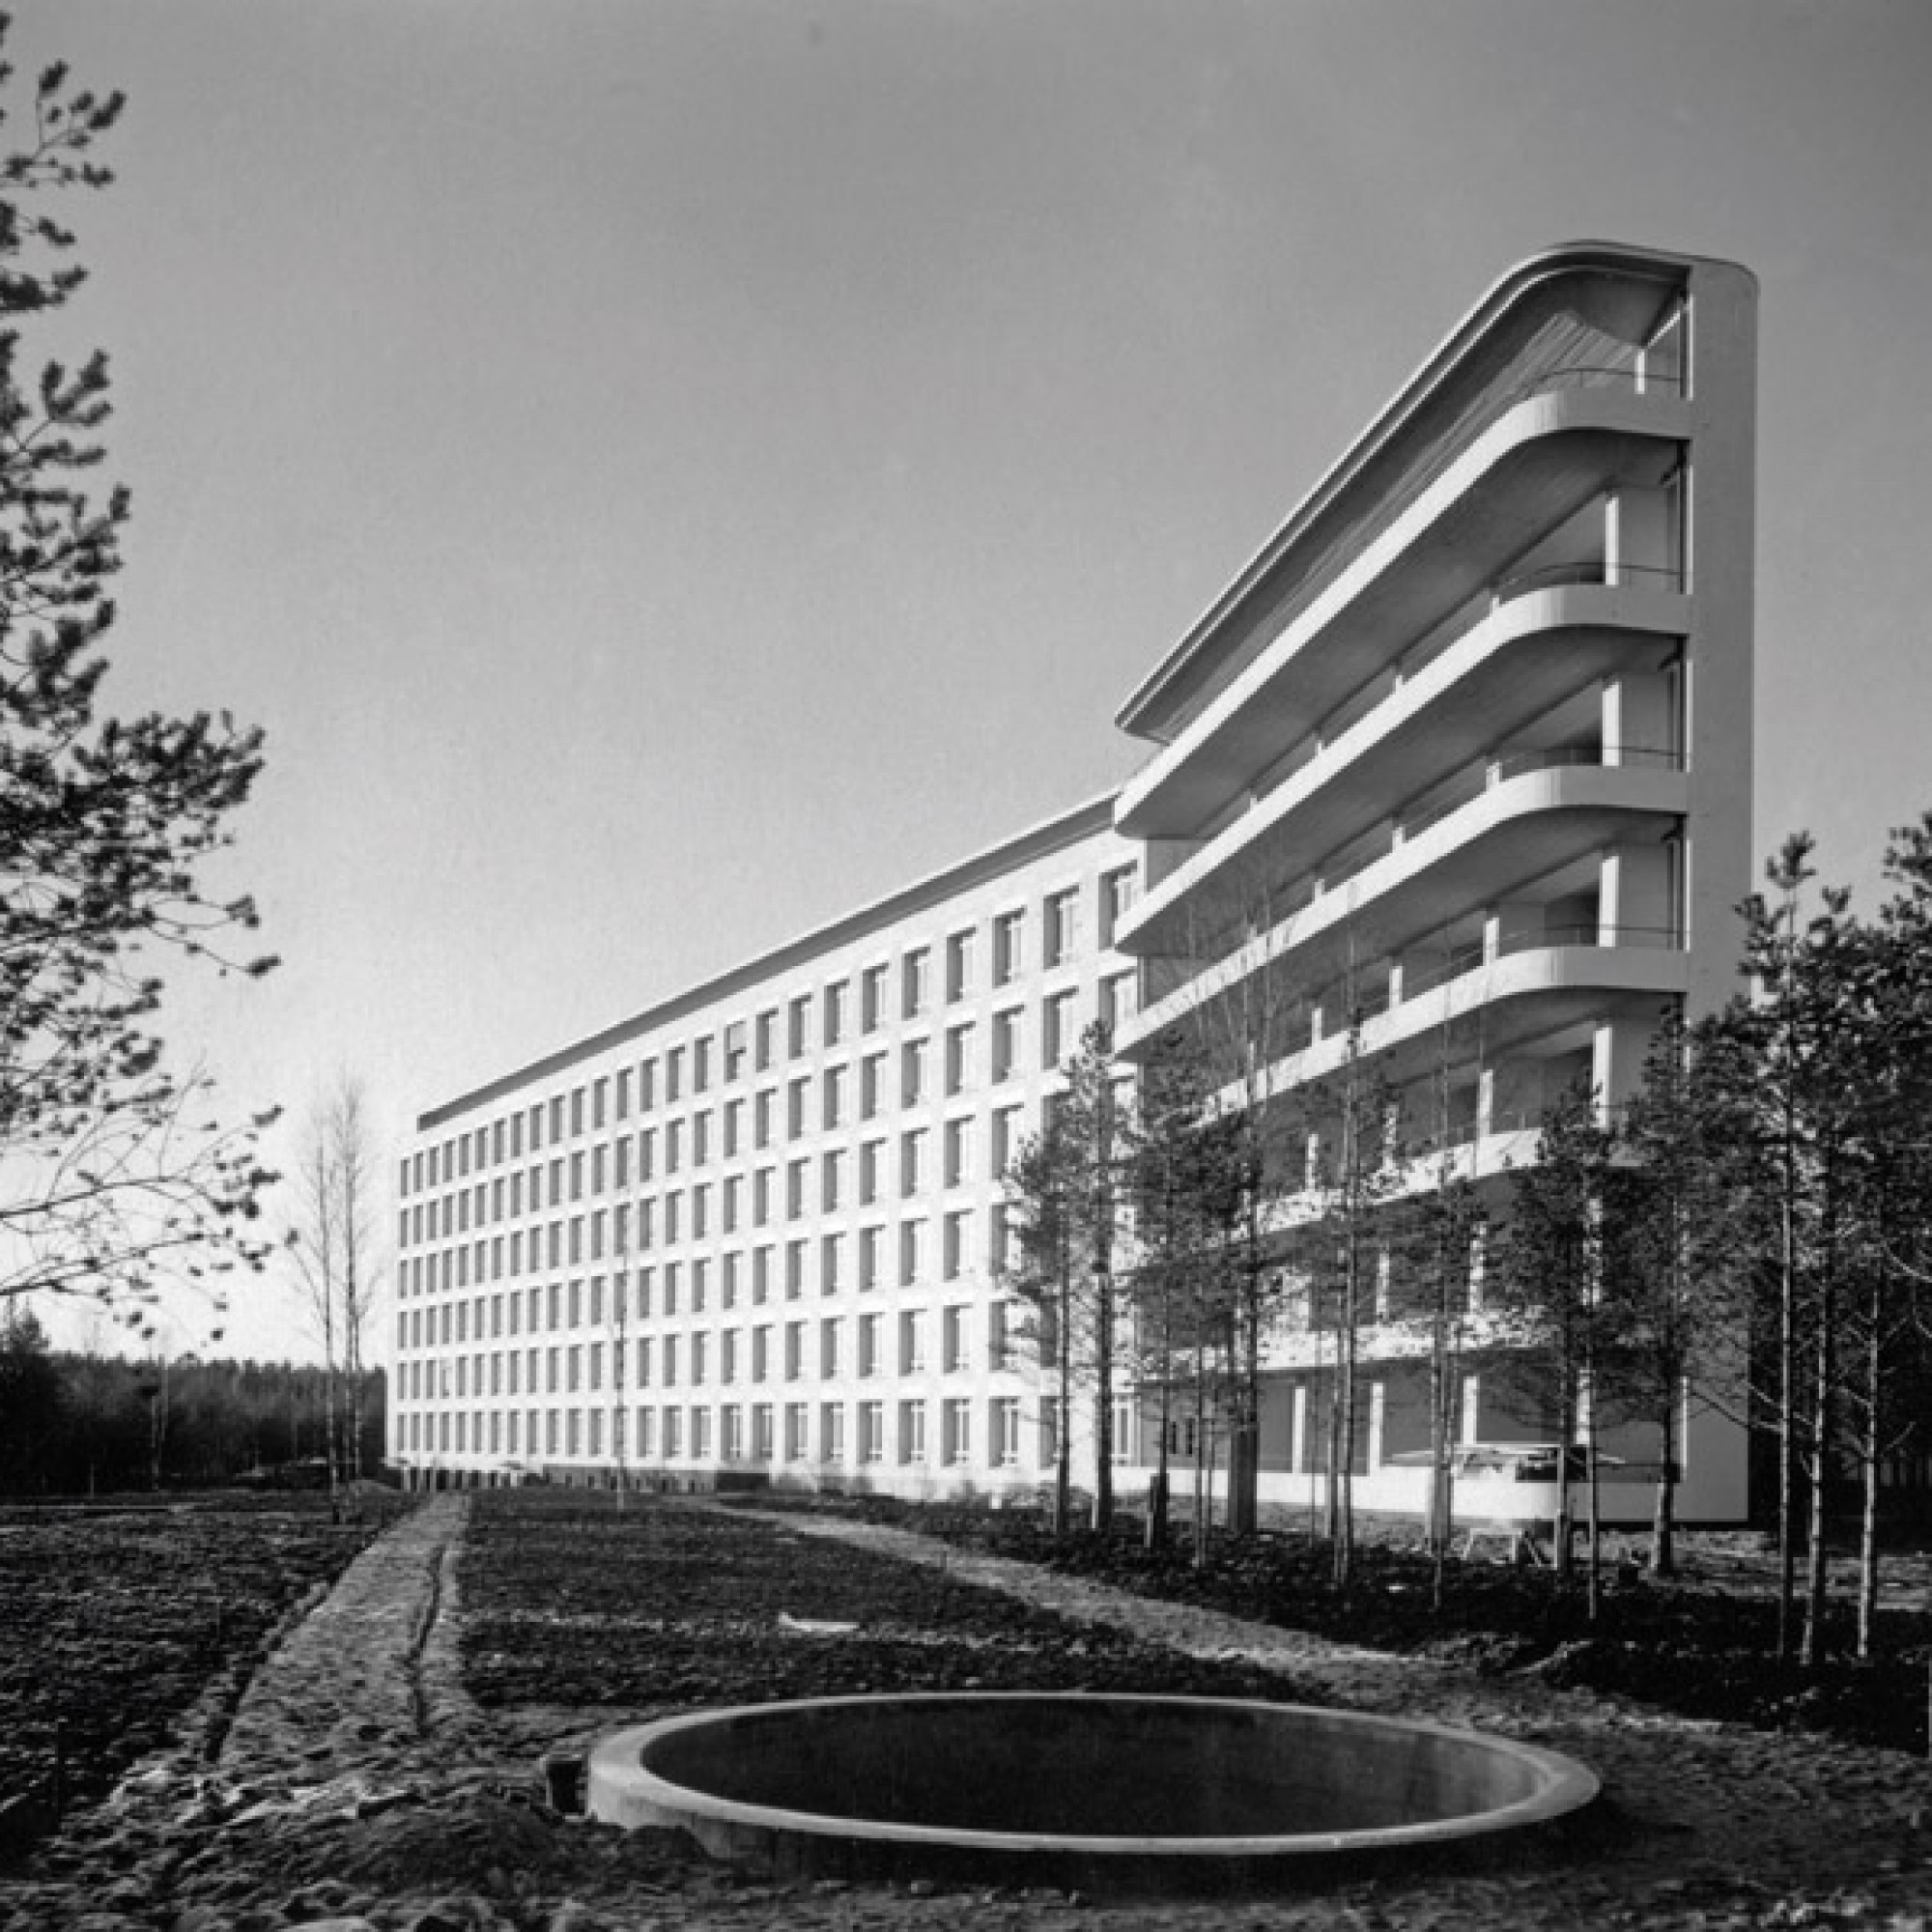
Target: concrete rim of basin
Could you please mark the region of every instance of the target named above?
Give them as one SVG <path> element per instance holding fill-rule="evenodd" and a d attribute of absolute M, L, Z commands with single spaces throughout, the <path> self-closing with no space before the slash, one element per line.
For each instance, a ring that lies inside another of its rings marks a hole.
<path fill-rule="evenodd" d="M 748 1832 L 774 1838 L 997 1854 L 1075 1856 L 1104 1865 L 1109 1860 L 1252 1863 L 1425 1848 L 1545 1825 L 1587 1806 L 1600 1794 L 1600 1780 L 1585 1765 L 1559 1753 L 1491 1734 L 1434 1722 L 1299 1704 L 1120 1692 L 958 1691 L 854 1695 L 715 1708 L 626 1728 L 602 1739 L 589 1756 L 586 1808 L 592 1817 L 629 1828 L 650 1825 L 683 1828 L 727 1857 L 726 1841 Z M 1081 1707 L 1157 1706 L 1312 1722 L 1323 1730 L 1353 1729 L 1385 1737 L 1431 1738 L 1479 1756 L 1507 1761 L 1529 1778 L 1528 1794 L 1490 1808 L 1406 1824 L 1268 1834 L 1141 1836 L 996 1830 L 894 1821 L 734 1799 L 670 1780 L 646 1768 L 643 1758 L 657 1742 L 707 1727 L 754 1729 L 760 1719 L 781 1723 L 806 1714 L 900 1707 L 955 1707 L 966 1704 L 996 1706 L 1019 1721 L 1028 1703 Z"/>

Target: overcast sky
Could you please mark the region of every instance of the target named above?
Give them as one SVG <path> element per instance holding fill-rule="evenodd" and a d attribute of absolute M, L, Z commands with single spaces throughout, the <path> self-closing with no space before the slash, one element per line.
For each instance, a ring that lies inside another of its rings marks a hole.
<path fill-rule="evenodd" d="M 136 496 L 110 694 L 119 706 L 223 707 L 268 727 L 270 765 L 242 822 L 231 881 L 256 892 L 283 968 L 267 982 L 185 998 L 173 1029 L 242 1106 L 304 1104 L 338 1068 L 361 1075 L 389 1141 L 421 1110 L 1123 778 L 1139 759 L 1112 711 L 1448 329 L 1508 266 L 1548 243 L 1593 236 L 1737 258 L 1762 278 L 1756 843 L 1809 825 L 1829 871 L 1869 883 L 1886 829 L 1932 806 L 1932 652 L 1923 578 L 1932 545 L 1932 5 L 1760 0 L 26 0 L 13 48 L 23 70 L 64 54 L 86 82 L 128 91 L 112 191 L 71 209 L 93 274 L 74 318 L 115 359 L 113 468 Z M 256 1353 L 298 1347 L 288 1303 L 265 1290 L 227 1341 Z"/>

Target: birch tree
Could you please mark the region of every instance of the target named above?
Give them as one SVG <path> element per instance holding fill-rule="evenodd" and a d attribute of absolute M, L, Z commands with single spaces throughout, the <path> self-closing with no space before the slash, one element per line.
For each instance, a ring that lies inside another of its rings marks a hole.
<path fill-rule="evenodd" d="M 331 1495 L 361 1473 L 361 1452 L 364 1346 L 380 1282 L 375 1207 L 375 1151 L 363 1090 L 359 1082 L 345 1075 L 315 1103 L 306 1122 L 293 1178 L 297 1208 L 290 1248 L 306 1307 L 325 1356 L 325 1447 Z"/>

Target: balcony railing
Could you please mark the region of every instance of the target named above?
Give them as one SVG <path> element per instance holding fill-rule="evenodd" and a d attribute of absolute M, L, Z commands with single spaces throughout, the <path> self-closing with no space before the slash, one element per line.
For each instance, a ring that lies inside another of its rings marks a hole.
<path fill-rule="evenodd" d="M 1490 790 L 1518 777 L 1548 770 L 1573 768 L 1637 768 L 1680 772 L 1689 768 L 1683 753 L 1653 747 L 1622 747 L 1579 746 L 1521 750 L 1499 754 L 1487 761 L 1483 791 L 1440 803 L 1398 822 L 1403 840 L 1407 841 L 1479 800 Z M 1354 866 L 1346 876 L 1352 876 L 1363 867 Z"/>
<path fill-rule="evenodd" d="M 1450 949 L 1417 966 L 1403 964 L 1401 999 L 1395 996 L 1393 977 L 1350 1000 L 1339 997 L 1339 985 L 1313 1003 L 1326 1013 L 1334 1009 L 1350 1027 L 1366 1023 L 1417 997 L 1482 971 L 1503 959 L 1535 951 L 1587 948 L 1602 950 L 1680 950 L 1683 941 L 1675 928 L 1634 924 L 1606 925 L 1585 920 L 1499 934 L 1493 943 L 1477 941 Z"/>
<path fill-rule="evenodd" d="M 1628 362 L 1612 364 L 1573 364 L 1540 370 L 1480 396 L 1421 451 L 1394 485 L 1382 493 L 1373 526 L 1357 530 L 1351 542 L 1335 548 L 1305 570 L 1292 606 L 1280 613 L 1279 626 L 1291 624 L 1341 573 L 1376 532 L 1386 528 L 1444 474 L 1489 427 L 1520 403 L 1540 394 L 1594 388 L 1682 397 L 1688 389 L 1682 373 L 1638 370 L 1634 347 Z M 1168 726 L 1170 744 L 1184 734 L 1248 660 L 1244 658 L 1210 679 L 1177 710 Z"/>

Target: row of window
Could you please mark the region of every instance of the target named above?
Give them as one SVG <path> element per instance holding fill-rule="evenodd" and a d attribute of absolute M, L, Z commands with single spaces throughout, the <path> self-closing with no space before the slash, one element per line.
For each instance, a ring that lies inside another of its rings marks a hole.
<path fill-rule="evenodd" d="M 620 1264 L 611 1278 L 614 1320 L 650 1320 L 655 1306 L 673 1316 L 682 1302 L 693 1312 L 703 1312 L 716 1291 L 719 1306 L 762 1305 L 780 1292 L 790 1301 L 805 1295 L 815 1252 L 818 1292 L 833 1296 L 855 1285 L 860 1292 L 923 1285 L 932 1277 L 927 1220 L 922 1217 L 706 1256 L 639 1265 L 633 1274 Z M 398 1310 L 398 1341 L 405 1350 L 467 1340 L 473 1307 L 476 1337 L 481 1338 L 484 1297 L 462 1298 L 462 1291 L 496 1283 L 522 1272 L 522 1236 L 514 1234 L 404 1261 L 398 1270 L 403 1299 L 416 1303 L 438 1294 L 460 1298 Z M 489 1297 L 494 1335 L 502 1335 L 505 1309 L 512 1337 L 526 1304 L 528 1333 L 578 1327 L 587 1286 L 590 1326 L 601 1325 L 604 1276 L 594 1275 L 579 1283 L 548 1284 L 548 1321 L 543 1321 L 545 1288 L 535 1285 L 494 1293 Z M 941 1280 L 961 1280 L 973 1264 L 971 1208 L 939 1216 Z M 986 1209 L 986 1263 L 996 1273 L 1010 1264 L 1011 1223 L 1006 1203 Z M 635 1319 L 626 1307 L 626 1279 L 635 1279 Z M 553 1240 L 551 1266 L 563 1266 L 563 1242 Z M 541 1265 L 533 1239 L 529 1258 L 532 1268 Z"/>
<path fill-rule="evenodd" d="M 842 1316 L 756 1325 L 522 1349 L 499 1349 L 400 1363 L 401 1401 L 463 1401 L 474 1397 L 602 1390 L 608 1361 L 611 1389 L 739 1381 L 838 1379 L 846 1372 L 848 1331 L 853 1339 L 856 1373 L 861 1378 L 925 1374 L 928 1368 L 926 1310 L 904 1310 L 890 1326 L 882 1313 L 865 1314 L 849 1323 Z M 971 1306 L 957 1303 L 938 1311 L 939 1370 L 948 1375 L 971 1372 Z M 999 1373 L 1019 1367 L 1014 1316 L 1008 1303 L 996 1301 L 987 1307 L 985 1365 Z"/>
<path fill-rule="evenodd" d="M 856 1031 L 863 1036 L 880 1031 L 895 1012 L 901 1021 L 924 1018 L 933 1002 L 932 948 L 923 945 L 905 951 L 896 963 L 896 999 L 890 961 L 868 967 L 858 975 L 855 1012 L 852 981 L 843 978 L 755 1014 L 644 1057 L 638 1062 L 417 1151 L 401 1164 L 400 1188 L 406 1198 L 582 1136 L 630 1118 L 634 1099 L 639 1115 L 710 1091 L 716 1078 L 727 1086 L 778 1065 L 781 1018 L 785 1057 L 796 1060 L 814 1050 L 813 1016 L 817 1012 L 816 1050 L 834 1049 Z M 1080 891 L 1070 888 L 1047 896 L 1041 907 L 1041 966 L 1050 969 L 1072 961 L 1080 946 Z M 991 987 L 1012 984 L 1025 969 L 1027 914 L 1015 908 L 991 921 Z M 945 940 L 945 1002 L 952 1005 L 978 990 L 978 929 L 969 926 Z M 1111 947 L 1115 925 L 1133 901 L 1134 867 L 1126 866 L 1105 874 L 1099 882 L 1098 944 Z"/>
<path fill-rule="evenodd" d="M 784 1102 L 784 1138 L 789 1141 L 876 1119 L 885 1111 L 887 1055 L 879 1053 L 745 1096 L 603 1141 L 407 1205 L 400 1215 L 399 1240 L 410 1246 L 625 1188 L 651 1180 L 768 1150 L 775 1145 L 780 1098 Z M 1044 1002 L 1042 1067 L 1058 1067 L 1078 1046 L 1074 991 Z M 931 1097 L 927 1060 L 930 1041 L 904 1041 L 899 1051 L 899 1105 L 919 1107 Z M 953 1098 L 967 1090 L 973 1027 L 969 1022 L 945 1035 L 944 1097 Z M 1020 1017 L 1017 1009 L 994 1019 L 993 1083 L 1007 1081 L 1017 1069 Z M 961 1183 L 970 1160 L 971 1117 L 946 1122 L 948 1186 Z M 998 1178 L 1011 1154 L 1018 1107 L 994 1110 L 992 1178 Z M 917 1159 L 928 1128 L 907 1129 L 902 1145 L 901 1189 L 910 1194 L 918 1184 Z M 887 1143 L 879 1137 L 859 1150 L 864 1172 L 875 1176 Z M 1117 998 L 1102 1000 L 1102 1018 L 1115 1024 L 1129 982 L 1123 975 Z"/>
<path fill-rule="evenodd" d="M 402 1419 L 405 1450 L 414 1456 L 444 1454 L 590 1461 L 619 1465 L 678 1462 L 864 1463 L 929 1462 L 927 1402 L 914 1397 L 890 1405 L 883 1401 L 694 1406 L 570 1406 L 409 1415 Z M 947 1398 L 938 1404 L 937 1460 L 954 1467 L 975 1462 L 976 1421 L 983 1428 L 986 1462 L 997 1468 L 1019 1465 L 1026 1434 L 1035 1435 L 1037 1467 L 1050 1466 L 1056 1454 L 1053 1406 L 995 1395 L 981 1406 L 969 1398 Z M 1116 1415 L 1116 1460 L 1130 1461 L 1131 1407 L 1123 1405 Z"/>
<path fill-rule="evenodd" d="M 607 1234 L 612 1254 L 627 1254 L 634 1225 L 639 1251 L 686 1238 L 704 1239 L 715 1230 L 724 1235 L 807 1215 L 815 1170 L 818 1212 L 878 1205 L 892 1193 L 909 1201 L 933 1186 L 934 1131 L 922 1125 L 780 1163 L 773 1163 L 610 1208 L 554 1224 L 580 1261 L 587 1241 L 592 1259 L 602 1259 Z M 547 1195 L 542 1168 L 530 1170 L 527 1207 L 522 1172 L 402 1209 L 401 1245 L 407 1248 L 452 1240 L 534 1211 L 580 1204 L 584 1195 L 584 1153 L 573 1154 L 567 1179 L 562 1161 L 553 1162 Z M 972 1115 L 950 1118 L 937 1130 L 938 1184 L 947 1191 L 1003 1177 L 1020 1150 L 1025 1134 L 1025 1109 L 1016 1103 L 990 1112 L 983 1170 L 977 1163 L 980 1122 Z M 592 1198 L 660 1179 L 652 1129 L 639 1135 L 637 1173 L 633 1180 L 629 1137 L 618 1143 L 608 1174 L 603 1145 L 589 1151 L 588 1193 Z M 661 1177 L 667 1180 L 683 1171 L 681 1138 L 668 1142 Z M 702 1132 L 695 1144 L 696 1166 L 706 1158 Z M 535 1241 L 547 1231 L 528 1230 Z"/>

